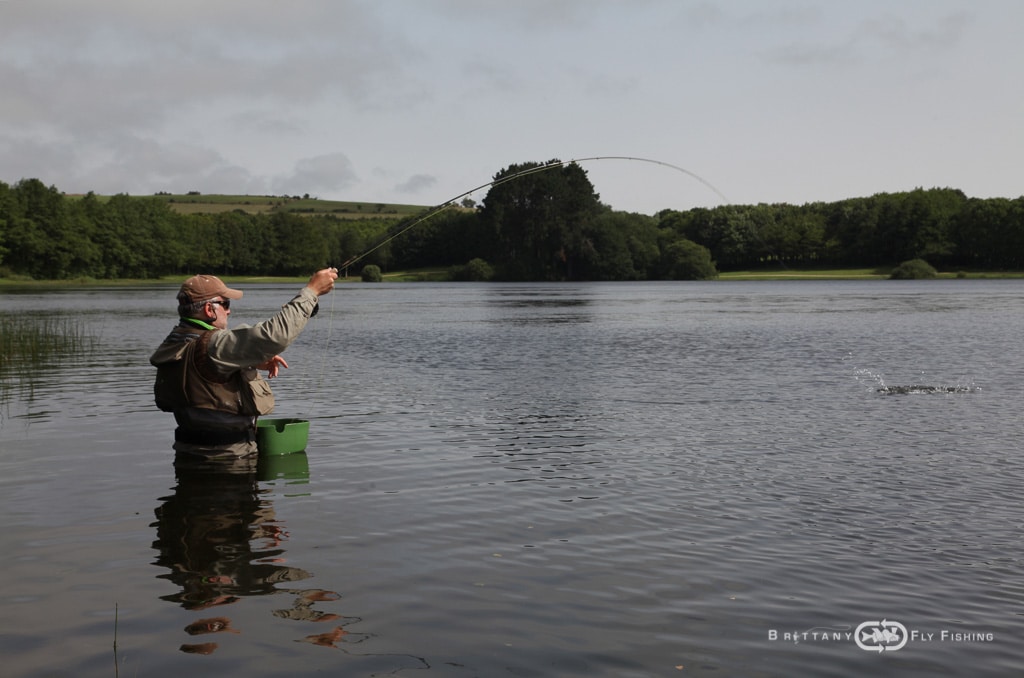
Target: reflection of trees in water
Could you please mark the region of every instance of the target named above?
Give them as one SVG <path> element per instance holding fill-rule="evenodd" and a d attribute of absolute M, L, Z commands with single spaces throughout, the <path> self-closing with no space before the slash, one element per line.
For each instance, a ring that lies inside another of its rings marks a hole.
<path fill-rule="evenodd" d="M 162 498 L 156 512 L 156 539 L 152 546 L 158 552 L 154 564 L 166 569 L 157 577 L 173 582 L 180 590 L 161 598 L 193 611 L 205 611 L 234 603 L 243 597 L 285 592 L 295 596 L 291 607 L 272 612 L 277 617 L 301 621 L 330 622 L 342 617 L 313 609 L 316 603 L 339 600 L 338 593 L 317 589 L 281 589 L 279 583 L 303 581 L 312 575 L 307 571 L 284 564 L 284 543 L 289 535 L 276 518 L 271 502 L 263 497 L 268 491 L 259 487 L 255 473 L 197 472 L 179 468 L 178 482 L 172 494 Z M 238 633 L 228 616 L 215 616 L 196 620 L 184 629 L 190 635 Z M 216 649 L 216 642 L 182 646 L 181 651 L 206 654 Z M 345 632 L 338 626 L 339 639 Z"/>

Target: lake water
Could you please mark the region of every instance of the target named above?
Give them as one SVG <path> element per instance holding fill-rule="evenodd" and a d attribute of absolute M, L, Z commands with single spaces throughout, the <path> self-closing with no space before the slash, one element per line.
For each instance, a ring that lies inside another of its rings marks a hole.
<path fill-rule="evenodd" d="M 0 598 L 0 654 L 5 676 L 704 676 L 1019 675 L 1024 673 L 1024 527 L 1022 438 L 1024 289 L 1019 281 L 960 280 L 917 282 L 733 282 L 602 284 L 344 284 L 322 300 L 322 312 L 285 356 L 292 367 L 273 382 L 280 416 L 311 420 L 307 452 L 262 468 L 258 478 L 177 482 L 172 465 L 172 417 L 155 409 L 148 355 L 174 325 L 174 287 L 99 288 L 2 293 L 2 312 L 71 319 L 96 340 L 94 349 L 31 373 L 7 373 L 0 385 L 0 510 L 5 530 Z M 250 285 L 232 310 L 232 324 L 258 322 L 289 299 L 298 286 Z"/>

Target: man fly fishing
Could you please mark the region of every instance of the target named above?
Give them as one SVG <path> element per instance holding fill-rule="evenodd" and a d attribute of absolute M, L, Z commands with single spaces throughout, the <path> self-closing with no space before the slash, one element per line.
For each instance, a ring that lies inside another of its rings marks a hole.
<path fill-rule="evenodd" d="M 242 291 L 229 288 L 215 275 L 195 275 L 183 283 L 177 295 L 179 322 L 152 355 L 150 361 L 157 369 L 154 391 L 157 407 L 175 415 L 175 464 L 238 463 L 245 470 L 257 460 L 256 419 L 273 411 L 274 397 L 269 385 L 258 371 L 265 370 L 269 380 L 289 365 L 280 355 L 299 335 L 318 308 L 318 298 L 331 291 L 338 276 L 336 268 L 326 268 L 314 273 L 305 287 L 274 316 L 255 325 L 228 329 L 231 302 L 244 296 Z"/>

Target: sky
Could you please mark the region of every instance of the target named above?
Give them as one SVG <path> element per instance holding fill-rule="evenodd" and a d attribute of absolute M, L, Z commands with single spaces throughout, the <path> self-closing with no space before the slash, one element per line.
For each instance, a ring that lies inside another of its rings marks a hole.
<path fill-rule="evenodd" d="M 481 202 L 494 175 L 515 163 L 579 160 L 603 202 L 617 210 L 645 213 L 728 204 L 827 202 L 919 188 L 955 188 L 977 198 L 1024 196 L 1024 40 L 1024 2 L 1017 0 L 294 0 L 0 0 L 0 182 L 35 178 L 66 193 L 149 195 L 157 192 L 316 196 L 322 199 L 437 205 L 465 196 Z"/>

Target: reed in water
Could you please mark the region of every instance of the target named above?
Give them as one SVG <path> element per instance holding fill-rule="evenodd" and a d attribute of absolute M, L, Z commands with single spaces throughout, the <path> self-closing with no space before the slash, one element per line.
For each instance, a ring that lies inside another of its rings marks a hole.
<path fill-rule="evenodd" d="M 96 339 L 87 332 L 83 323 L 72 318 L 27 314 L 0 314 L 0 402 L 7 402 L 15 385 L 22 390 L 32 388 L 36 375 L 48 367 L 64 363 L 69 358 L 86 354 L 93 348 Z"/>

